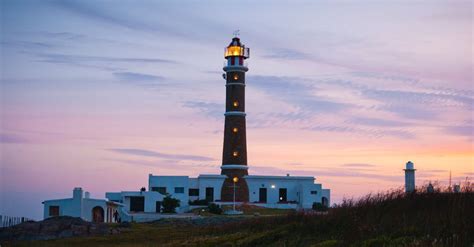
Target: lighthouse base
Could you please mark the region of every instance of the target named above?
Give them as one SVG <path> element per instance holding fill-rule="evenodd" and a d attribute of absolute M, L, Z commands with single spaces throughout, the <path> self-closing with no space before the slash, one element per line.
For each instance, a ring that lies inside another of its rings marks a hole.
<path fill-rule="evenodd" d="M 235 201 L 238 202 L 248 202 L 249 200 L 249 191 L 247 183 L 244 178 L 239 178 L 239 180 L 235 185 Z M 224 181 L 221 192 L 221 201 L 226 202 L 233 202 L 234 200 L 234 183 L 232 178 L 231 177 L 227 177 Z"/>

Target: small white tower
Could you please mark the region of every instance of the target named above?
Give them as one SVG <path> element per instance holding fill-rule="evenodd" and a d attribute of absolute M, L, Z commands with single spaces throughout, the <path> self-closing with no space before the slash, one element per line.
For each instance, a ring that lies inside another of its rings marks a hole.
<path fill-rule="evenodd" d="M 406 169 L 404 169 L 405 173 L 405 189 L 406 193 L 413 192 L 415 191 L 415 173 L 416 169 L 414 169 L 414 165 L 413 162 L 409 161 L 406 164 Z"/>

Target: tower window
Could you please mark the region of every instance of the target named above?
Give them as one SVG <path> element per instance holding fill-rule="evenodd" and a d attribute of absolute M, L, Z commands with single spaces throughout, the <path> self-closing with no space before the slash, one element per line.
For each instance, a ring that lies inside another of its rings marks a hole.
<path fill-rule="evenodd" d="M 233 78 L 234 80 L 238 80 L 239 78 L 238 74 L 234 74 Z"/>
<path fill-rule="evenodd" d="M 234 133 L 237 133 L 238 132 L 238 128 L 234 127 L 233 130 Z"/>
<path fill-rule="evenodd" d="M 234 107 L 238 107 L 239 105 L 238 101 L 234 101 L 233 104 Z"/>
<path fill-rule="evenodd" d="M 233 154 L 234 157 L 237 157 L 238 156 L 238 152 L 236 151 L 234 151 Z"/>

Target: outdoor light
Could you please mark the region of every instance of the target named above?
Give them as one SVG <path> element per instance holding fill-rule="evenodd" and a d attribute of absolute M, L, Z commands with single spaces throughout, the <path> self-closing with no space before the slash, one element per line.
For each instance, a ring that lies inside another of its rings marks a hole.
<path fill-rule="evenodd" d="M 234 183 L 237 183 L 239 181 L 238 177 L 234 177 L 233 180 Z"/>
<path fill-rule="evenodd" d="M 234 151 L 233 154 L 234 157 L 237 157 L 238 156 L 238 152 L 236 151 Z"/>
<path fill-rule="evenodd" d="M 234 107 L 238 107 L 239 104 L 238 101 L 234 101 L 233 104 Z"/>
<path fill-rule="evenodd" d="M 275 185 L 271 185 L 271 187 L 273 190 L 276 186 Z"/>
<path fill-rule="evenodd" d="M 234 80 L 238 80 L 239 79 L 238 74 L 234 74 L 233 78 Z"/>
<path fill-rule="evenodd" d="M 238 132 L 238 128 L 233 128 L 233 132 L 236 133 Z"/>

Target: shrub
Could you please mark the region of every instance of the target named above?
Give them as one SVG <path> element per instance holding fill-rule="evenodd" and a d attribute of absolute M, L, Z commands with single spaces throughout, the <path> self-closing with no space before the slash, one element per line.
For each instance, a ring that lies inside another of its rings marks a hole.
<path fill-rule="evenodd" d="M 210 203 L 208 206 L 208 209 L 210 213 L 215 214 L 222 214 L 223 211 L 221 207 L 218 207 L 220 206 L 214 203 Z"/>
<path fill-rule="evenodd" d="M 189 205 L 197 205 L 202 206 L 206 206 L 210 203 L 207 200 L 203 199 L 204 200 L 199 200 L 189 201 Z"/>
<path fill-rule="evenodd" d="M 314 202 L 312 206 L 312 208 L 313 210 L 321 212 L 322 211 L 327 211 L 328 209 L 328 207 L 324 205 L 323 204 L 318 202 Z"/>
<path fill-rule="evenodd" d="M 167 194 L 162 203 L 163 211 L 165 213 L 176 213 L 176 208 L 180 206 L 180 200 L 173 198 L 168 194 Z"/>

